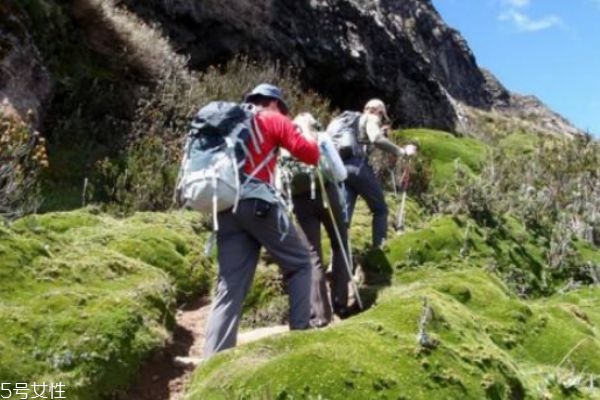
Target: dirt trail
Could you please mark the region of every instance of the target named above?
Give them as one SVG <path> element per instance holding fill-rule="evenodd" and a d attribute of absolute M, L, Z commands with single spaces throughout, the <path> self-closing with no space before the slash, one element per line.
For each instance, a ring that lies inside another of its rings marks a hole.
<path fill-rule="evenodd" d="M 183 398 L 183 389 L 192 370 L 174 364 L 175 357 L 199 357 L 204 339 L 204 329 L 210 308 L 209 300 L 205 298 L 200 298 L 183 305 L 177 312 L 175 329 L 172 340 L 168 346 L 159 351 L 142 367 L 137 378 L 124 395 L 120 396 L 119 400 L 179 400 Z"/>
<path fill-rule="evenodd" d="M 138 377 L 126 392 L 117 398 L 120 400 L 180 400 L 184 398 L 185 388 L 193 371 L 193 367 L 183 365 L 174 359 L 200 360 L 205 338 L 204 334 L 211 303 L 209 297 L 203 297 L 183 305 L 177 312 L 176 319 L 176 325 L 171 343 L 166 347 L 155 354 L 144 366 L 140 371 Z M 285 332 L 289 330 L 288 325 L 278 325 L 239 332 L 238 337 L 238 345 L 241 345 Z M 333 326 L 341 321 L 336 315 L 329 326 Z M 355 302 L 350 286 L 350 303 Z"/>
<path fill-rule="evenodd" d="M 119 396 L 119 400 L 183 400 L 184 390 L 193 369 L 180 365 L 174 361 L 176 357 L 188 357 L 192 359 L 200 359 L 204 342 L 204 335 L 205 327 L 210 308 L 209 298 L 200 298 L 185 305 L 178 310 L 176 317 L 176 326 L 171 343 L 166 347 L 155 354 L 141 369 L 137 378 L 125 394 Z M 274 326 L 238 333 L 238 345 L 254 341 L 289 330 L 287 326 Z"/>

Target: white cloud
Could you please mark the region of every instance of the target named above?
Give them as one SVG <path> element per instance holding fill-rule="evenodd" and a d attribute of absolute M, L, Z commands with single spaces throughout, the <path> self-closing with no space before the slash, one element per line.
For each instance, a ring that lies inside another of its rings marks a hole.
<path fill-rule="evenodd" d="M 504 3 L 511 7 L 518 8 L 522 8 L 528 6 L 530 2 L 530 0 L 503 0 Z"/>
<path fill-rule="evenodd" d="M 539 31 L 559 26 L 565 26 L 562 20 L 559 16 L 553 15 L 547 15 L 536 19 L 529 16 L 525 11 L 525 9 L 532 5 L 533 0 L 499 0 L 501 5 L 504 10 L 498 17 L 499 20 L 513 24 L 519 32 L 532 32 Z M 600 0 L 589 0 L 594 2 L 600 6 Z"/>
<path fill-rule="evenodd" d="M 499 16 L 499 20 L 511 22 L 516 26 L 519 31 L 529 32 L 533 32 L 563 25 L 563 23 L 560 17 L 554 15 L 550 15 L 537 19 L 533 19 L 526 15 L 514 9 L 510 9 Z M 525 0 L 512 0 L 514 2 Z"/>

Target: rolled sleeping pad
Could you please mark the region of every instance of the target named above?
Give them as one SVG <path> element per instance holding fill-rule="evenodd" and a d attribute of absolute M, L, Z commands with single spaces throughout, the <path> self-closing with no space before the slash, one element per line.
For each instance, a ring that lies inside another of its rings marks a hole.
<path fill-rule="evenodd" d="M 320 158 L 319 165 L 324 174 L 332 178 L 337 182 L 343 182 L 347 177 L 347 170 L 329 135 L 325 134 L 321 134 L 319 137 Z"/>

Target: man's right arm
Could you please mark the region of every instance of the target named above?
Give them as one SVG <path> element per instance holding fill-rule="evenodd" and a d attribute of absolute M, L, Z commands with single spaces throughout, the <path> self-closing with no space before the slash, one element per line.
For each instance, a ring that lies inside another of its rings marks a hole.
<path fill-rule="evenodd" d="M 318 143 L 314 140 L 308 139 L 305 137 L 298 131 L 289 118 L 279 114 L 273 114 L 269 123 L 275 124 L 275 131 L 278 135 L 278 141 L 281 146 L 286 149 L 295 157 L 301 161 L 310 165 L 317 165 L 319 158 L 319 152 Z"/>
<path fill-rule="evenodd" d="M 374 115 L 367 114 L 366 119 L 366 131 L 369 141 L 376 147 L 382 150 L 397 155 L 395 156 L 411 155 L 413 154 L 412 147 L 410 153 L 403 148 L 398 146 L 387 138 L 382 128 L 380 118 Z"/>
<path fill-rule="evenodd" d="M 381 126 L 381 121 L 379 117 L 375 115 L 370 114 L 366 114 L 365 128 L 367 136 L 370 142 L 376 147 L 384 151 L 400 156 L 404 154 L 404 152 L 400 147 L 396 145 L 387 138 Z"/>

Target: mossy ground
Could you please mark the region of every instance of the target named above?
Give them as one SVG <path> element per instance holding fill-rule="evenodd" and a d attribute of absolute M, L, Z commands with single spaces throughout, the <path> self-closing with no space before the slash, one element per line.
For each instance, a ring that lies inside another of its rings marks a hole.
<path fill-rule="evenodd" d="M 600 345 L 595 334 L 600 293 L 599 289 L 589 289 L 540 301 L 520 301 L 498 279 L 479 269 L 466 267 L 456 270 L 425 269 L 403 274 L 401 282 L 381 293 L 377 304 L 368 311 L 335 327 L 319 331 L 291 333 L 225 352 L 200 367 L 194 375 L 187 399 L 249 398 L 315 398 L 334 399 L 395 398 L 418 399 L 447 398 L 491 399 L 520 398 L 550 398 L 545 396 L 598 396 L 598 389 L 590 389 L 586 382 L 597 380 L 600 369 L 599 357 Z M 424 308 L 423 298 L 431 309 L 431 316 L 424 325 L 430 343 L 422 346 L 416 341 Z M 574 385 L 576 379 L 587 384 Z"/>
<path fill-rule="evenodd" d="M 433 184 L 439 186 L 455 178 L 456 163 L 460 162 L 461 165 L 466 166 L 471 173 L 475 173 L 479 172 L 486 155 L 487 145 L 473 138 L 457 137 L 445 132 L 432 130 L 420 129 L 410 129 L 396 133 L 396 139 L 405 142 L 409 142 L 417 144 L 419 148 L 419 156 L 427 159 L 431 161 L 433 177 Z"/>
<path fill-rule="evenodd" d="M 127 385 L 145 357 L 164 344 L 174 323 L 174 307 L 177 299 L 208 293 L 214 271 L 211 261 L 200 253 L 205 235 L 194 232 L 195 215 L 186 213 L 160 214 L 142 213 L 120 220 L 87 209 L 68 213 L 56 213 L 27 217 L 0 228 L 0 271 L 2 282 L 0 289 L 0 322 L 3 328 L 0 334 L 0 381 L 5 382 L 63 382 L 66 386 L 67 398 L 80 399 L 103 398 Z"/>
<path fill-rule="evenodd" d="M 483 225 L 463 215 L 427 215 L 416 200 L 408 198 L 404 231 L 396 232 L 391 228 L 402 198 L 389 194 L 390 218 L 389 240 L 383 250 L 371 250 L 371 217 L 364 203 L 359 200 L 352 224 L 352 248 L 367 277 L 360 291 L 370 309 L 333 327 L 315 331 L 290 333 L 227 351 L 206 362 L 195 372 L 187 394 L 187 399 L 236 398 L 294 399 L 385 398 L 407 399 L 458 398 L 600 398 L 600 345 L 596 333 L 600 320 L 598 287 L 587 287 L 563 293 L 566 278 L 548 271 L 543 254 L 549 244 L 510 215 L 497 216 L 493 225 Z M 128 383 L 144 358 L 168 340 L 176 300 L 209 293 L 215 262 L 201 255 L 206 233 L 193 213 L 141 213 L 119 220 L 91 209 L 27 217 L 0 228 L 0 321 L 4 328 L 0 336 L 0 377 L 4 382 L 61 381 L 67 384 L 68 398 L 93 399 L 110 396 Z M 487 147 L 471 139 L 453 137 L 441 132 L 417 130 L 399 133 L 405 141 L 419 139 L 422 154 L 431 162 L 434 186 L 452 179 L 455 159 L 476 175 Z M 265 255 L 244 308 L 244 327 L 285 322 L 288 304 L 277 267 Z M 577 258 L 582 262 L 600 263 L 600 252 L 594 247 L 576 241 Z M 527 140 L 516 136 L 502 144 L 511 148 L 522 146 Z M 328 239 L 323 235 L 324 249 L 328 249 Z"/>
<path fill-rule="evenodd" d="M 364 291 L 373 307 L 360 315 L 326 330 L 288 334 L 225 352 L 202 366 L 195 374 L 187 397 L 191 399 L 220 398 L 386 398 L 427 399 L 448 398 L 499 399 L 585 397 L 599 398 L 600 350 L 596 332 L 600 321 L 598 288 L 590 287 L 560 294 L 565 279 L 547 272 L 543 254 L 546 244 L 509 215 L 500 217 L 495 226 L 481 226 L 465 216 L 426 216 L 417 203 L 409 198 L 404 232 L 396 234 L 391 228 L 386 250 L 371 250 L 371 217 L 361 201 L 352 224 L 352 249 L 366 272 Z M 167 340 L 177 299 L 208 293 L 215 263 L 201 255 L 204 231 L 193 223 L 195 216 L 187 214 L 138 214 L 128 219 L 116 219 L 87 210 L 28 217 L 0 229 L 0 382 L 63 381 L 68 399 L 106 398 L 129 382 L 143 359 Z M 130 81 L 139 66 L 123 57 L 121 39 L 108 54 L 92 44 L 87 31 L 91 24 L 72 20 L 68 4 L 50 0 L 24 0 L 19 3 L 30 17 L 35 40 L 56 84 L 49 129 L 51 166 L 47 181 L 45 211 L 79 207 L 84 177 L 97 160 L 116 155 L 135 103 L 137 85 Z M 476 176 L 490 147 L 474 139 L 459 138 L 443 132 L 419 129 L 396 133 L 396 140 L 419 143 L 420 155 L 431 168 L 431 185 L 438 189 L 455 180 L 457 165 Z M 267 260 L 260 268 L 245 306 L 245 324 L 250 326 L 284 321 L 287 306 L 278 272 Z M 497 146 L 517 152 L 532 152 L 535 136 L 519 132 L 500 138 Z M 582 262 L 600 263 L 599 249 L 576 242 L 578 256 Z M 432 315 L 423 326 L 430 340 L 418 345 L 419 322 L 428 306 Z M 391 223 L 401 200 L 389 196 Z M 521 300 L 516 294 L 535 300 Z"/>
<path fill-rule="evenodd" d="M 371 217 L 363 202 L 359 201 L 352 225 L 352 240 L 354 252 L 365 271 L 366 281 L 360 292 L 370 296 L 370 309 L 335 326 L 316 331 L 294 332 L 236 348 L 218 355 L 197 369 L 188 388 L 187 399 L 255 398 L 272 399 L 363 399 L 367 398 L 412 399 L 503 399 L 600 398 L 600 372 L 597 310 L 600 302 L 600 289 L 591 286 L 563 294 L 560 289 L 567 283 L 562 277 L 548 272 L 544 256 L 548 244 L 511 215 L 497 216 L 493 225 L 482 225 L 467 216 L 427 216 L 415 201 L 408 199 L 405 230 L 397 233 L 390 229 L 388 243 L 383 250 L 371 250 Z M 443 132 L 411 130 L 396 135 L 404 141 L 419 141 L 422 154 L 431 162 L 434 186 L 440 187 L 454 177 L 455 159 L 475 174 L 479 172 L 488 146 L 472 139 L 457 138 Z M 529 139 L 517 134 L 506 138 L 500 145 L 516 151 L 528 151 Z M 577 242 L 577 253 L 582 261 L 597 262 L 600 253 L 597 248 Z M 390 195 L 388 199 L 391 223 L 401 200 Z"/>

